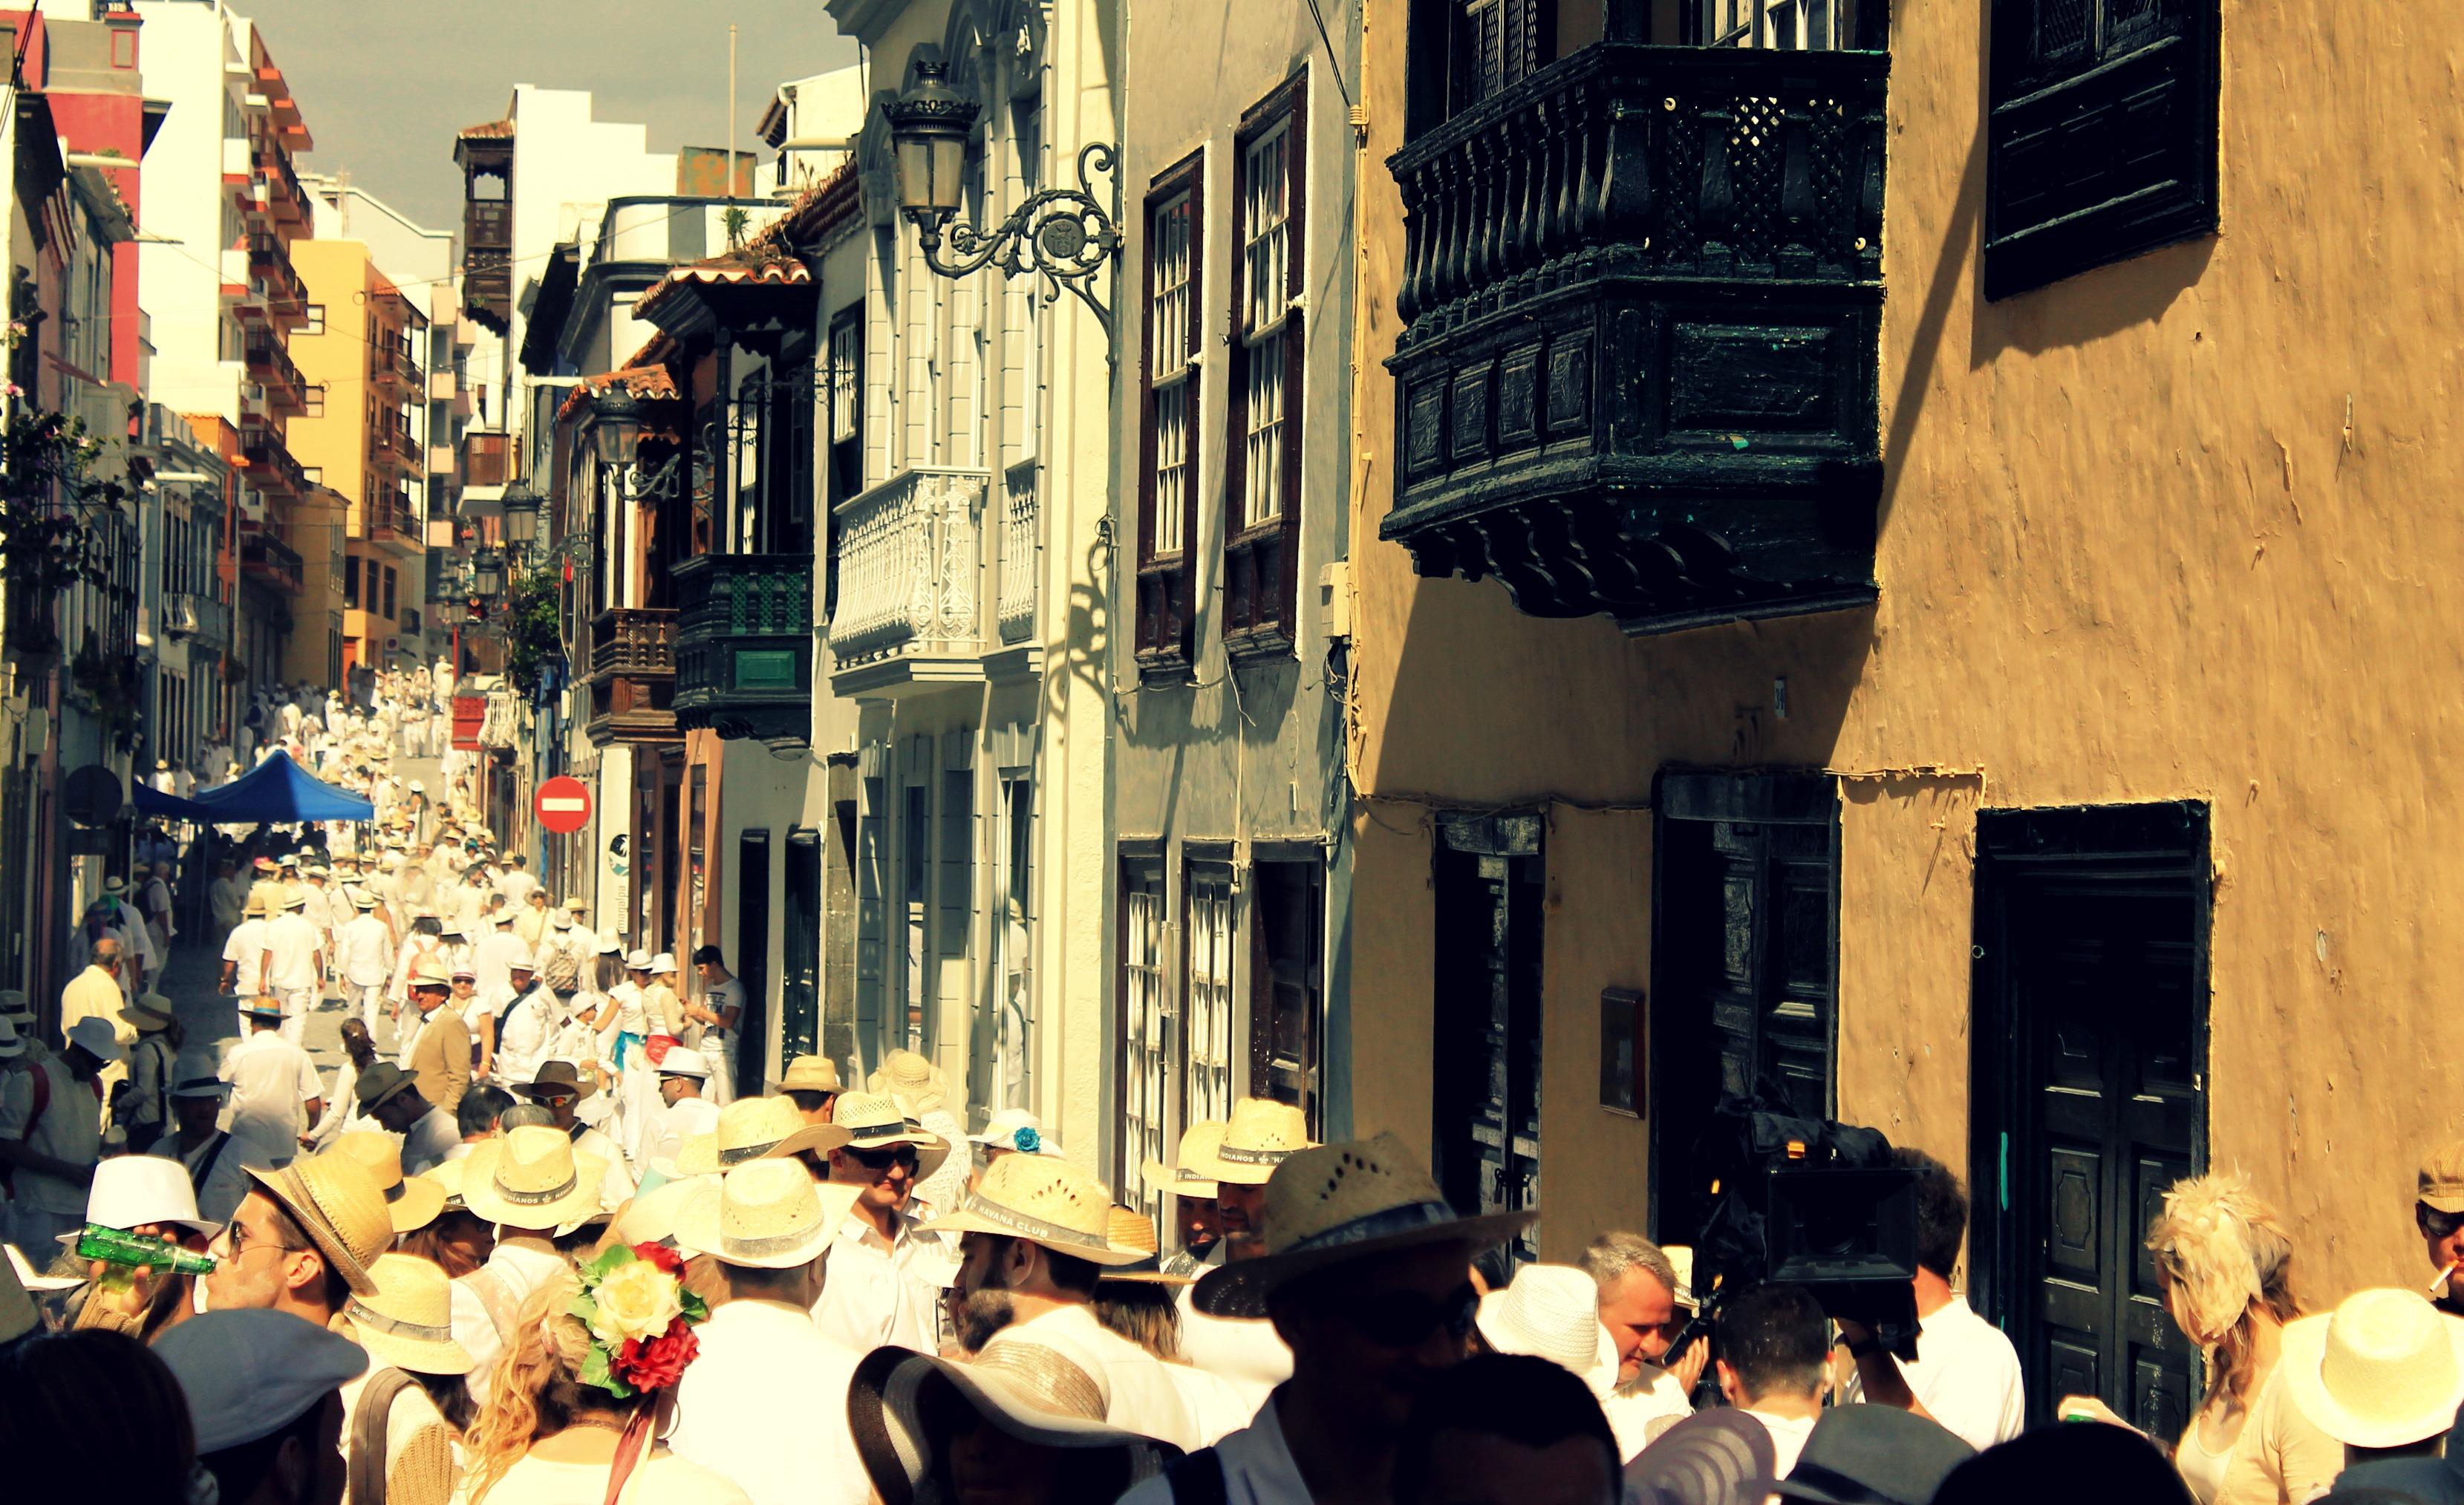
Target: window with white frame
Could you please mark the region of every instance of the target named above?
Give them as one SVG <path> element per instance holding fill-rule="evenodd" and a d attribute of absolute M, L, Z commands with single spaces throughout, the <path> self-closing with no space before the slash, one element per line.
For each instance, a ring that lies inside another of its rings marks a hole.
<path fill-rule="evenodd" d="M 1159 1212 L 1166 1189 L 1149 1185 L 1142 1167 L 1147 1160 L 1168 1161 L 1174 1152 L 1170 1051 L 1173 1012 L 1165 988 L 1163 948 L 1166 895 L 1161 864 L 1154 860 L 1123 862 L 1120 876 L 1120 966 L 1118 1036 L 1121 1040 L 1117 1087 L 1122 1120 L 1113 1176 L 1125 1205 Z"/>
<path fill-rule="evenodd" d="M 1274 520 L 1283 511 L 1282 440 L 1286 407 L 1286 351 L 1282 334 L 1290 310 L 1289 285 L 1290 121 L 1285 119 L 1247 142 L 1243 153 L 1242 243 L 1243 301 L 1241 332 L 1244 351 L 1243 415 L 1245 461 L 1240 524 L 1243 529 Z"/>
<path fill-rule="evenodd" d="M 1228 1118 L 1233 1097 L 1233 902 L 1230 868 L 1212 864 L 1193 864 L 1188 873 L 1186 983 L 1188 1021 L 1183 1088 L 1184 1123 Z"/>
<path fill-rule="evenodd" d="M 1134 645 L 1142 675 L 1169 679 L 1185 675 L 1193 652 L 1192 556 L 1198 503 L 1197 466 L 1203 381 L 1199 362 L 1206 321 L 1201 294 L 1205 217 L 1203 154 L 1196 152 L 1153 181 L 1144 206 L 1143 289 L 1144 315 L 1136 530 L 1137 558 Z"/>
<path fill-rule="evenodd" d="M 1298 640 L 1295 579 L 1300 568 L 1304 409 L 1307 115 L 1309 75 L 1303 70 L 1244 113 L 1235 140 L 1232 287 L 1225 310 L 1230 327 L 1223 491 L 1227 514 L 1221 544 L 1221 620 L 1226 649 L 1244 658 L 1293 653 Z"/>
<path fill-rule="evenodd" d="M 1184 546 L 1190 471 L 1189 388 L 1195 373 L 1195 346 L 1191 325 L 1192 195 L 1184 190 L 1155 211 L 1151 246 L 1154 284 L 1151 299 L 1153 381 L 1155 407 L 1155 502 L 1150 551 L 1156 556 L 1178 554 Z"/>

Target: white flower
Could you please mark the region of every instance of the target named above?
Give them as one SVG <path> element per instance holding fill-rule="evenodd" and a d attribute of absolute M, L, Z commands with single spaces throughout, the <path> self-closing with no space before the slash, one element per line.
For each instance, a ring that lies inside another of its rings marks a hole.
<path fill-rule="evenodd" d="M 678 1280 L 649 1261 L 638 1259 L 620 1266 L 603 1278 L 593 1294 L 597 1314 L 589 1325 L 594 1337 L 612 1345 L 628 1339 L 645 1340 L 663 1334 L 681 1312 Z"/>

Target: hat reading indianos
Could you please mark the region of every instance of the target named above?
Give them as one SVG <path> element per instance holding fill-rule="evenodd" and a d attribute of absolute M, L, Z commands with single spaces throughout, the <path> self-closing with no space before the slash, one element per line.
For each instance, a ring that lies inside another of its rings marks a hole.
<path fill-rule="evenodd" d="M 711 1134 L 691 1136 L 682 1141 L 675 1159 L 677 1173 L 684 1177 L 715 1175 L 748 1163 L 787 1158 L 806 1150 L 827 1151 L 848 1143 L 847 1130 L 833 1124 L 807 1124 L 790 1101 L 782 1098 L 737 1099 L 720 1108 L 715 1128 Z"/>
<path fill-rule="evenodd" d="M 607 1165 L 602 1156 L 576 1150 L 564 1131 L 544 1125 L 523 1125 L 479 1145 L 465 1161 L 462 1192 L 467 1210 L 482 1220 L 529 1232 L 550 1231 L 589 1218 L 601 1211 L 600 1194 Z"/>
<path fill-rule="evenodd" d="M 729 1169 L 724 1177 L 693 1180 L 676 1213 L 673 1237 L 686 1252 L 710 1255 L 725 1264 L 773 1269 L 795 1269 L 823 1255 L 864 1190 L 852 1183 L 815 1182 L 804 1167 L 788 1159 L 756 1160 Z"/>
<path fill-rule="evenodd" d="M 1301 1149 L 1283 1162 L 1266 1184 L 1264 1211 L 1265 1254 L 1207 1272 L 1192 1293 L 1195 1309 L 1211 1317 L 1265 1318 L 1270 1295 L 1290 1282 L 1346 1263 L 1423 1248 L 1455 1245 L 1471 1254 L 1497 1244 L 1537 1220 L 1536 1210 L 1459 1217 L 1433 1180 L 1398 1137 L 1388 1131 L 1372 1139 Z M 1023 1157 L 1009 1157 L 998 1164 L 1033 1164 Z"/>
<path fill-rule="evenodd" d="M 1298 1105 L 1251 1097 L 1236 1102 L 1213 1156 L 1195 1165 L 1184 1158 L 1180 1169 L 1202 1171 L 1215 1181 L 1249 1186 L 1266 1185 L 1276 1167 L 1294 1153 L 1316 1145 L 1308 1135 L 1306 1116 Z"/>
<path fill-rule="evenodd" d="M 905 1144 L 917 1148 L 916 1182 L 929 1178 L 946 1159 L 952 1146 L 901 1112 L 898 1102 L 875 1093 L 842 1093 L 831 1104 L 832 1123 L 847 1134 L 846 1147 L 862 1150 L 889 1148 Z"/>
<path fill-rule="evenodd" d="M 1191 1124 L 1180 1137 L 1173 1166 L 1168 1167 L 1155 1158 L 1146 1158 L 1141 1168 L 1148 1187 L 1177 1196 L 1212 1201 L 1218 1196 L 1218 1184 L 1212 1174 L 1212 1166 L 1227 1125 L 1224 1120 L 1209 1120 Z"/>
<path fill-rule="evenodd" d="M 1035 1155 L 1012 1154 L 995 1161 L 956 1210 L 933 1225 L 944 1238 L 973 1232 L 1023 1239 L 1052 1252 L 1109 1267 L 1134 1264 L 1151 1252 L 1112 1242 L 1112 1205 L 1107 1189 L 1067 1162 Z"/>

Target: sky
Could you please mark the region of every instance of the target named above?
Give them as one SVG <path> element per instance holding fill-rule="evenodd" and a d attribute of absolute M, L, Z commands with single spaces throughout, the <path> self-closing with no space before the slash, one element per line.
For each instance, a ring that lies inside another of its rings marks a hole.
<path fill-rule="evenodd" d="M 837 33 L 819 0 L 241 0 L 230 7 L 258 23 L 302 110 L 317 148 L 300 159 L 303 170 L 327 175 L 348 170 L 351 182 L 429 228 L 459 229 L 461 183 L 451 157 L 458 129 L 502 117 L 516 83 L 593 91 L 596 119 L 647 124 L 650 150 L 671 151 L 683 144 L 723 147 L 727 141 L 728 25 L 738 26 L 737 115 L 738 149 L 758 149 L 753 128 L 780 83 L 856 62 L 858 46 Z"/>

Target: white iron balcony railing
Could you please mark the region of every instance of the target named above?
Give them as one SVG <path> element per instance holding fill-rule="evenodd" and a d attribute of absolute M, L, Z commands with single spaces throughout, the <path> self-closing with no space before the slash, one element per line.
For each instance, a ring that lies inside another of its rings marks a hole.
<path fill-rule="evenodd" d="M 980 469 L 917 467 L 841 504 L 835 512 L 839 540 L 839 599 L 828 638 L 841 667 L 901 656 L 947 656 L 977 652 L 981 640 L 979 613 L 979 530 L 992 476 Z"/>
<path fill-rule="evenodd" d="M 1039 467 L 1030 460 L 1011 468 L 1007 473 L 1001 551 L 997 618 L 1001 641 L 1006 645 L 1028 640 L 1035 634 L 1039 531 Z"/>

